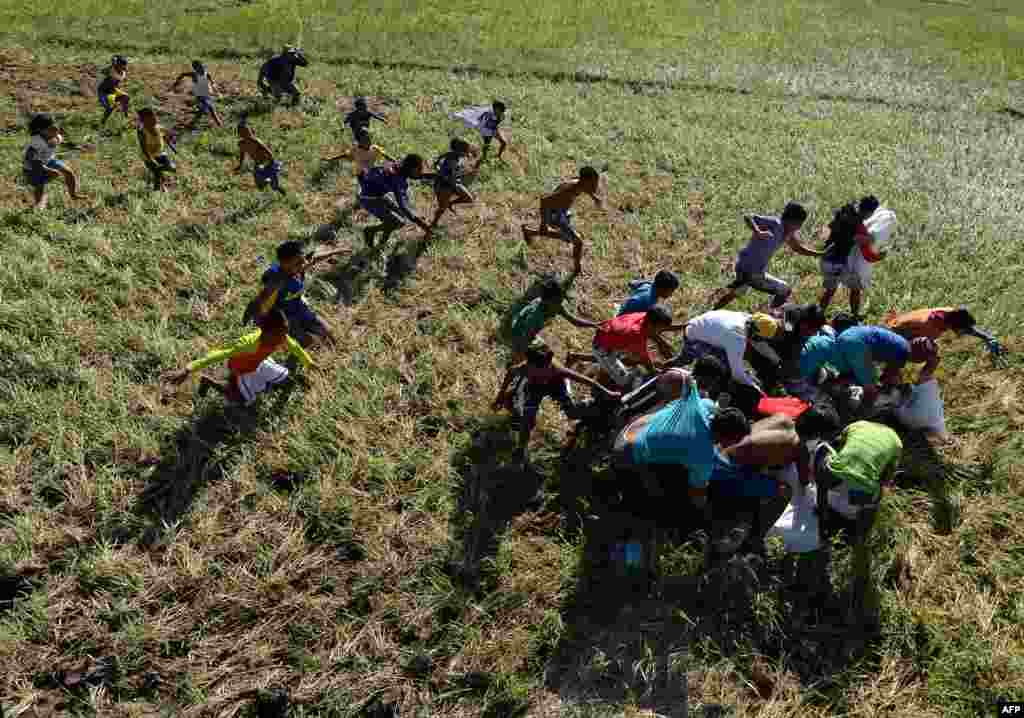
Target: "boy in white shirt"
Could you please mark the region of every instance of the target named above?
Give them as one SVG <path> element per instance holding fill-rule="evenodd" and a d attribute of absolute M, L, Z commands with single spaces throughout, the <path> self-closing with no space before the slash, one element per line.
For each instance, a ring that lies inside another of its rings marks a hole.
<path fill-rule="evenodd" d="M 738 384 L 751 387 L 763 393 L 760 382 L 748 369 L 744 362 L 747 352 L 759 340 L 768 340 L 774 337 L 779 329 L 779 322 L 767 314 L 754 314 L 725 310 L 713 310 L 691 319 L 684 328 L 684 343 L 677 357 L 670 363 L 674 366 L 683 366 L 708 354 L 713 354 L 728 364 L 733 380 Z"/>
<path fill-rule="evenodd" d="M 63 136 L 59 127 L 55 125 L 50 115 L 40 114 L 34 116 L 29 124 L 31 138 L 24 155 L 23 166 L 25 180 L 33 187 L 34 209 L 40 210 L 45 208 L 47 203 L 46 186 L 50 181 L 60 176 L 64 178 L 69 197 L 76 200 L 86 199 L 86 195 L 77 192 L 77 178 L 73 172 L 62 160 L 56 159 L 56 149 L 63 141 Z"/>
<path fill-rule="evenodd" d="M 190 127 L 195 128 L 203 114 L 209 114 L 214 123 L 218 128 L 223 127 L 222 120 L 217 112 L 211 99 L 211 94 L 217 91 L 213 78 L 200 60 L 192 61 L 192 71 L 180 74 L 172 86 L 171 91 L 176 91 L 183 79 L 190 79 L 192 83 L 191 91 L 195 101 L 195 115 Z"/>

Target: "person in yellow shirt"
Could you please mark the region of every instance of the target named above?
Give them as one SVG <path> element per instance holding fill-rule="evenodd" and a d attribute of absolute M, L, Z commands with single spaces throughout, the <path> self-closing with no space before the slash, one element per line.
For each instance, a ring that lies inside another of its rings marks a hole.
<path fill-rule="evenodd" d="M 353 173 L 357 177 L 367 171 L 382 159 L 393 162 L 398 161 L 386 153 L 382 147 L 372 143 L 368 130 L 362 129 L 357 136 L 357 140 L 348 151 L 337 156 L 323 159 L 324 162 L 334 162 L 349 158 L 353 163 Z"/>
<path fill-rule="evenodd" d="M 173 137 L 158 123 L 156 115 L 152 108 L 147 107 L 139 110 L 137 114 L 140 124 L 137 133 L 140 146 L 147 169 L 153 174 L 153 191 L 165 191 L 164 180 L 164 175 L 177 172 L 175 164 L 167 154 L 166 149 L 169 147 L 176 152 L 173 142 Z"/>
<path fill-rule="evenodd" d="M 225 383 L 201 375 L 198 393 L 201 398 L 212 388 L 231 402 L 247 405 L 253 404 L 259 395 L 289 380 L 289 370 L 268 357 L 284 348 L 307 368 L 316 367 L 315 363 L 306 351 L 289 334 L 289 324 L 284 314 L 278 310 L 272 310 L 259 319 L 259 330 L 245 335 L 227 347 L 213 350 L 201 358 L 191 362 L 181 369 L 171 373 L 166 377 L 170 384 L 178 385 L 203 368 L 226 361 L 230 372 L 230 379 Z"/>

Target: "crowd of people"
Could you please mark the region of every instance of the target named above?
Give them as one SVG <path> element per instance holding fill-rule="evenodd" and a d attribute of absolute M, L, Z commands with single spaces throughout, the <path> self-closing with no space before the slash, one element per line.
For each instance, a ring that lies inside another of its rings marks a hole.
<path fill-rule="evenodd" d="M 708 307 L 678 322 L 669 304 L 683 280 L 669 268 L 631 283 L 614 317 L 593 319 L 577 316 L 565 306 L 582 267 L 587 242 L 573 224 L 573 206 L 582 194 L 602 208 L 601 175 L 592 167 L 585 167 L 539 199 L 539 224 L 520 229 L 526 246 L 542 237 L 571 245 L 573 268 L 566 278 L 547 277 L 505 316 L 496 333 L 506 347 L 505 372 L 493 408 L 510 410 L 520 423 L 516 461 L 528 466 L 530 441 L 544 398 L 553 398 L 568 419 L 605 437 L 616 476 L 632 491 L 659 497 L 669 520 L 693 527 L 719 522 L 745 526 L 741 540 L 712 545 L 714 555 L 764 551 L 765 535 L 776 529 L 792 550 L 821 543 L 804 539 L 818 525 L 848 525 L 851 536 L 865 537 L 904 450 L 897 428 L 925 431 L 939 442 L 948 439 L 936 374 L 940 339 L 950 333 L 979 337 L 996 356 L 1005 351 L 995 338 L 978 328 L 967 307 L 937 307 L 892 314 L 873 325 L 860 314 L 873 270 L 892 247 L 896 214 L 871 195 L 840 207 L 820 233 L 820 251 L 799 239 L 809 213 L 800 203 L 788 202 L 777 216 L 752 214 L 742 218 L 751 236 L 735 258 L 735 280 L 709 298 Z M 215 389 L 229 401 L 249 406 L 263 393 L 290 381 L 297 366 L 316 367 L 310 352 L 336 338 L 303 297 L 307 272 L 341 251 L 309 253 L 299 241 L 281 243 L 242 319 L 255 327 L 228 347 L 215 350 L 167 375 L 177 385 L 209 366 L 227 363 L 228 381 L 200 377 L 199 394 Z M 371 122 L 388 122 L 358 97 L 343 123 L 353 136 L 350 150 L 325 161 L 351 160 L 356 181 L 356 204 L 378 221 L 362 230 L 366 247 L 385 247 L 397 230 L 412 222 L 429 238 L 445 213 L 477 201 L 464 182 L 474 147 L 457 137 L 431 167 L 417 153 L 394 158 L 370 138 Z M 30 141 L 24 156 L 24 175 L 38 209 L 46 207 L 46 184 L 61 177 L 71 198 L 83 199 L 75 172 L 56 156 L 63 132 L 49 115 L 34 115 L 29 124 Z M 176 134 L 162 127 L 153 107 L 137 109 L 137 141 L 154 190 L 167 191 L 167 175 L 175 173 Z M 814 303 L 795 303 L 788 282 L 768 272 L 772 259 L 783 246 L 820 261 L 821 293 Z M 256 85 L 269 97 L 301 103 L 295 70 L 309 64 L 302 50 L 288 47 L 261 66 Z M 237 123 L 240 173 L 250 157 L 256 186 L 281 192 L 281 164 L 242 115 Z M 480 134 L 479 167 L 496 140 L 500 159 L 509 143 L 502 126 L 508 115 L 504 102 L 496 101 L 452 115 Z M 103 126 L 118 110 L 129 119 L 128 59 L 116 54 L 97 88 Z M 202 61 L 174 79 L 173 90 L 189 79 L 196 112 L 191 127 L 207 116 L 218 129 L 224 125 L 215 103 L 217 86 Z M 594 333 L 590 352 L 568 352 L 560 363 L 545 339 L 557 318 Z M 430 222 L 416 214 L 409 200 L 409 181 L 430 181 L 437 207 Z M 771 298 L 759 312 L 726 308 L 750 288 Z M 838 287 L 848 288 L 851 311 L 826 315 Z M 271 357 L 283 350 L 292 355 L 286 366 Z M 799 508 L 814 502 L 813 519 Z"/>

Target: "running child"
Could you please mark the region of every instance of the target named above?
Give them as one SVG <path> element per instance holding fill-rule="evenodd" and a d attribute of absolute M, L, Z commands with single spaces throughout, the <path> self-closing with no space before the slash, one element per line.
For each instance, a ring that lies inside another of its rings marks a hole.
<path fill-rule="evenodd" d="M 372 215 L 382 221 L 378 225 L 364 228 L 364 237 L 368 247 L 374 247 L 376 234 L 382 234 L 385 245 L 393 232 L 411 221 L 424 230 L 426 236 L 430 235 L 432 228 L 411 210 L 408 203 L 408 180 L 423 177 L 423 159 L 419 155 L 409 154 L 400 162 L 372 168 L 359 176 L 360 190 L 360 205 Z M 390 199 L 389 194 L 394 196 L 397 202 Z"/>
<path fill-rule="evenodd" d="M 45 209 L 48 200 L 46 189 L 47 184 L 58 177 L 63 177 L 69 197 L 74 200 L 86 199 L 86 195 L 79 193 L 76 175 L 63 161 L 56 158 L 56 149 L 64 140 L 61 129 L 55 125 L 51 117 L 45 114 L 37 114 L 29 122 L 30 141 L 24 153 L 23 166 L 24 177 L 33 190 L 33 208 L 39 210 Z"/>
<path fill-rule="evenodd" d="M 104 115 L 100 123 L 102 127 L 116 109 L 120 109 L 127 121 L 130 97 L 121 89 L 121 85 L 126 81 L 128 62 L 123 55 L 114 55 L 105 76 L 98 86 L 97 91 L 99 102 L 104 111 Z"/>
<path fill-rule="evenodd" d="M 287 94 L 292 96 L 292 106 L 298 106 L 301 100 L 301 94 L 295 84 L 296 67 L 308 67 L 308 61 L 301 49 L 290 46 L 285 46 L 280 54 L 273 57 L 263 64 L 260 69 L 257 84 L 261 93 L 272 95 L 275 100 L 280 100 L 282 95 Z"/>
<path fill-rule="evenodd" d="M 507 146 L 507 139 L 499 127 L 505 118 L 506 107 L 503 102 L 496 100 L 489 106 L 480 106 L 470 107 L 452 114 L 453 119 L 460 119 L 468 128 L 478 130 L 481 136 L 482 148 L 481 156 L 477 164 L 477 168 L 486 160 L 492 140 L 497 139 L 499 144 L 497 159 L 501 158 Z"/>
<path fill-rule="evenodd" d="M 274 310 L 263 316 L 256 331 L 245 335 L 228 347 L 214 350 L 169 375 L 166 379 L 176 386 L 207 366 L 227 361 L 230 377 L 227 382 L 221 382 L 201 375 L 197 394 L 202 398 L 211 388 L 221 394 L 230 402 L 247 406 L 253 404 L 259 395 L 289 380 L 289 370 L 269 357 L 282 350 L 286 350 L 307 368 L 316 366 L 310 356 L 289 334 L 289 323 L 282 312 Z"/>
<path fill-rule="evenodd" d="M 431 228 L 436 226 L 444 212 L 449 210 L 455 213 L 454 205 L 474 202 L 474 197 L 465 186 L 463 182 L 465 171 L 463 163 L 470 149 L 469 144 L 463 140 L 456 138 L 451 140 L 449 151 L 436 159 L 435 164 L 434 184 L 433 188 L 438 205 L 431 223 Z"/>
<path fill-rule="evenodd" d="M 242 173 L 246 156 L 252 157 L 254 164 L 254 178 L 257 189 L 264 189 L 268 184 L 281 195 L 286 195 L 279 183 L 279 176 L 281 168 L 281 163 L 275 160 L 272 152 L 264 143 L 257 138 L 248 124 L 245 115 L 239 120 L 238 131 L 239 163 L 235 173 Z"/>
<path fill-rule="evenodd" d="M 152 175 L 154 191 L 166 191 L 164 180 L 166 174 L 176 172 L 176 165 L 166 152 L 167 147 L 176 152 L 171 136 L 158 122 L 154 111 L 147 107 L 139 110 L 137 114 L 140 123 L 137 133 L 140 146 L 146 166 Z"/>
<path fill-rule="evenodd" d="M 597 207 L 603 209 L 603 202 L 597 194 L 601 177 L 595 168 L 587 166 L 582 168 L 577 178 L 561 183 L 554 192 L 542 197 L 540 204 L 541 221 L 539 228 L 534 230 L 522 225 L 523 238 L 528 246 L 536 236 L 559 239 L 574 246 L 574 260 L 578 261 L 582 256 L 583 245 L 581 237 L 572 224 L 572 208 L 577 198 L 582 194 L 590 195 Z"/>
<path fill-rule="evenodd" d="M 305 301 L 304 292 L 306 274 L 322 261 L 346 251 L 341 249 L 319 255 L 312 254 L 304 255 L 302 243 L 293 240 L 282 243 L 276 250 L 277 261 L 266 270 L 261 279 L 263 288 L 256 298 L 248 305 L 243 320 L 248 321 L 254 318 L 258 320 L 269 312 L 276 310 L 282 312 L 289 322 L 292 334 L 301 345 L 306 347 L 323 342 L 333 344 L 335 339 L 327 326 Z"/>
<path fill-rule="evenodd" d="M 573 398 L 570 383 L 578 383 L 589 387 L 608 401 L 615 401 L 621 398 L 621 393 L 609 389 L 592 379 L 558 365 L 553 359 L 553 352 L 545 346 L 533 346 L 525 352 L 525 361 L 510 368 L 507 372 L 494 402 L 494 409 L 509 408 L 521 423 L 517 454 L 524 465 L 529 461 L 528 447 L 530 437 L 536 425 L 541 403 L 546 398 L 552 398 L 559 404 L 565 416 L 571 420 L 579 420 L 587 417 L 596 409 L 594 400 L 579 402 Z"/>
<path fill-rule="evenodd" d="M 211 94 L 217 91 L 215 82 L 204 65 L 196 59 L 192 64 L 192 70 L 180 74 L 171 87 L 172 92 L 177 91 L 182 80 L 190 79 L 192 84 L 191 91 L 195 101 L 195 114 L 190 127 L 195 128 L 198 124 L 199 120 L 204 114 L 208 114 L 218 128 L 224 126 L 211 98 Z"/>
<path fill-rule="evenodd" d="M 358 177 L 376 165 L 382 159 L 392 162 L 399 161 L 385 152 L 383 147 L 372 143 L 370 133 L 363 128 L 357 134 L 355 144 L 346 152 L 333 157 L 323 158 L 323 162 L 335 162 L 346 158 L 353 162 L 353 174 Z"/>
<path fill-rule="evenodd" d="M 876 261 L 882 257 L 872 251 L 872 237 L 864 223 L 881 205 L 875 196 L 866 196 L 856 204 L 851 203 L 837 210 L 832 221 L 821 233 L 826 242 L 821 260 L 821 271 L 823 279 L 823 288 L 819 304 L 823 310 L 828 308 L 839 285 L 849 288 L 851 313 L 859 320 L 863 294 L 868 280 L 855 270 L 858 263 L 854 261 L 854 252 L 860 252 L 867 261 Z"/>
<path fill-rule="evenodd" d="M 772 307 L 777 308 L 786 303 L 792 291 L 787 283 L 767 273 L 768 266 L 774 254 L 785 244 L 798 254 L 811 257 L 821 257 L 823 253 L 807 248 L 799 241 L 798 233 L 807 217 L 807 210 L 798 203 L 788 203 L 780 216 L 749 215 L 744 217 L 744 222 L 752 231 L 751 241 L 739 252 L 735 265 L 736 279 L 725 288 L 725 293 L 713 305 L 713 310 L 722 309 L 750 288 L 772 295 Z"/>
<path fill-rule="evenodd" d="M 345 116 L 344 121 L 344 125 L 348 126 L 351 130 L 353 135 L 353 139 L 358 143 L 360 135 L 364 132 L 368 132 L 371 121 L 375 119 L 387 125 L 386 117 L 377 113 L 370 111 L 367 106 L 367 100 L 363 97 L 357 97 L 354 102 L 354 109 Z"/>

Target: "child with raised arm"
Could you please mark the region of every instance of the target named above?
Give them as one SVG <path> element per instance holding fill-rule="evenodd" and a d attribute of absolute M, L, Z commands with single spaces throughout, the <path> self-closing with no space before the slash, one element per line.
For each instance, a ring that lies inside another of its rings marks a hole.
<path fill-rule="evenodd" d="M 594 408 L 594 402 L 576 402 L 572 396 L 570 382 L 586 385 L 610 402 L 622 398 L 619 392 L 610 390 L 594 380 L 558 365 L 553 359 L 553 352 L 544 345 L 530 347 L 525 353 L 525 361 L 510 368 L 506 374 L 493 405 L 495 410 L 507 406 L 521 422 L 517 454 L 523 463 L 528 463 L 528 452 L 529 440 L 536 423 L 542 401 L 546 398 L 552 398 L 558 403 L 567 418 L 575 420 L 585 418 Z"/>
<path fill-rule="evenodd" d="M 123 55 L 114 55 L 106 74 L 97 87 L 97 94 L 99 102 L 105 113 L 99 125 L 103 126 L 116 109 L 120 109 L 127 120 L 130 97 L 120 87 L 126 81 L 128 62 Z"/>
<path fill-rule="evenodd" d="M 359 176 L 361 206 L 381 221 L 378 225 L 364 228 L 364 237 L 368 247 L 373 247 L 375 243 L 375 235 L 381 233 L 385 244 L 395 230 L 412 221 L 429 236 L 432 228 L 411 210 L 408 203 L 408 180 L 423 177 L 423 159 L 419 155 L 411 154 L 405 157 L 400 164 L 394 163 L 380 167 L 374 167 Z M 393 195 L 397 202 L 390 199 L 388 195 Z"/>
<path fill-rule="evenodd" d="M 450 210 L 454 213 L 454 205 L 474 202 L 474 197 L 464 185 L 463 180 L 465 171 L 463 163 L 470 149 L 469 145 L 463 140 L 456 138 L 451 140 L 449 151 L 438 158 L 435 162 L 434 184 L 433 188 L 438 205 L 433 219 L 430 225 L 432 228 L 436 226 L 444 212 Z"/>
<path fill-rule="evenodd" d="M 376 165 L 382 159 L 392 162 L 397 162 L 397 159 L 387 154 L 383 147 L 372 143 L 370 133 L 364 129 L 357 134 L 355 143 L 348 151 L 333 157 L 323 158 L 323 162 L 334 162 L 344 159 L 350 159 L 353 164 L 353 174 L 358 177 Z"/>
<path fill-rule="evenodd" d="M 69 197 L 75 200 L 85 199 L 86 195 L 78 193 L 77 179 L 74 173 L 63 161 L 56 158 L 56 149 L 64 139 L 60 128 L 55 125 L 51 117 L 45 114 L 38 114 L 31 119 L 29 125 L 30 141 L 24 153 L 23 166 L 24 177 L 33 190 L 34 209 L 40 210 L 45 208 L 47 203 L 46 185 L 58 177 L 63 177 Z"/>
<path fill-rule="evenodd" d="M 192 64 L 192 70 L 180 74 L 171 87 L 172 92 L 177 91 L 182 80 L 190 79 L 192 84 L 191 91 L 195 101 L 195 114 L 191 125 L 192 129 L 197 126 L 200 118 L 205 114 L 209 114 L 214 123 L 219 128 L 224 126 L 211 98 L 211 94 L 216 92 L 216 84 L 204 65 L 196 59 Z"/>
<path fill-rule="evenodd" d="M 168 140 L 172 138 L 158 122 L 155 112 L 150 108 L 142 108 L 137 112 L 140 123 L 137 133 L 140 146 L 146 167 L 152 174 L 154 191 L 165 191 L 164 178 L 166 174 L 176 172 L 176 165 L 166 153 L 167 146 L 174 150 L 174 144 Z"/>
<path fill-rule="evenodd" d="M 276 250 L 277 261 L 261 277 L 263 287 L 260 293 L 247 307 L 244 318 L 247 321 L 254 318 L 258 319 L 273 310 L 281 311 L 288 320 L 295 338 L 305 347 L 320 342 L 334 343 L 334 338 L 327 326 L 305 301 L 304 293 L 306 273 L 313 269 L 318 263 L 345 251 L 341 249 L 319 255 L 310 254 L 304 256 L 302 243 L 293 240 L 282 243 Z"/>
<path fill-rule="evenodd" d="M 344 124 L 352 130 L 353 138 L 357 143 L 362 132 L 368 132 L 370 122 L 375 119 L 387 125 L 387 119 L 382 115 L 373 112 L 368 109 L 366 98 L 362 97 L 357 97 L 354 102 L 354 109 L 345 116 L 344 120 Z"/>
<path fill-rule="evenodd" d="M 744 217 L 744 222 L 752 231 L 751 239 L 739 253 L 735 265 L 736 279 L 726 287 L 723 296 L 713 303 L 713 310 L 722 309 L 750 288 L 772 295 L 772 307 L 777 308 L 786 303 L 792 291 L 787 283 L 767 273 L 770 261 L 775 253 L 785 244 L 798 254 L 811 257 L 821 257 L 823 253 L 807 248 L 799 241 L 798 233 L 807 217 L 807 210 L 798 203 L 788 203 L 779 217 L 772 216 L 750 215 Z"/>
<path fill-rule="evenodd" d="M 236 172 L 242 173 L 246 156 L 252 157 L 254 164 L 254 178 L 257 189 L 263 189 L 269 184 L 274 190 L 284 196 L 285 192 L 279 183 L 279 176 L 281 168 L 281 163 L 275 160 L 272 152 L 264 143 L 257 138 L 243 116 L 239 121 L 238 130 L 239 163 Z"/>
<path fill-rule="evenodd" d="M 289 370 L 271 359 L 271 355 L 285 349 L 308 368 L 316 365 L 306 352 L 289 334 L 289 323 L 282 312 L 274 310 L 261 317 L 258 330 L 240 338 L 229 347 L 213 350 L 205 356 L 190 363 L 183 368 L 170 374 L 167 378 L 170 383 L 177 385 L 205 367 L 226 361 L 230 372 L 230 379 L 224 383 L 201 375 L 198 393 L 202 398 L 211 388 L 223 395 L 229 402 L 246 405 L 252 405 L 259 395 L 289 380 Z"/>
<path fill-rule="evenodd" d="M 559 239 L 574 246 L 574 258 L 577 262 L 582 256 L 583 245 L 581 237 L 572 224 L 572 208 L 577 198 L 582 194 L 587 194 L 592 198 L 598 208 L 603 208 L 603 202 L 597 194 L 600 182 L 600 176 L 596 169 L 588 166 L 581 169 L 578 177 L 562 183 L 551 193 L 542 197 L 540 204 L 541 221 L 539 228 L 535 230 L 522 225 L 523 238 L 528 246 L 536 236 Z"/>

